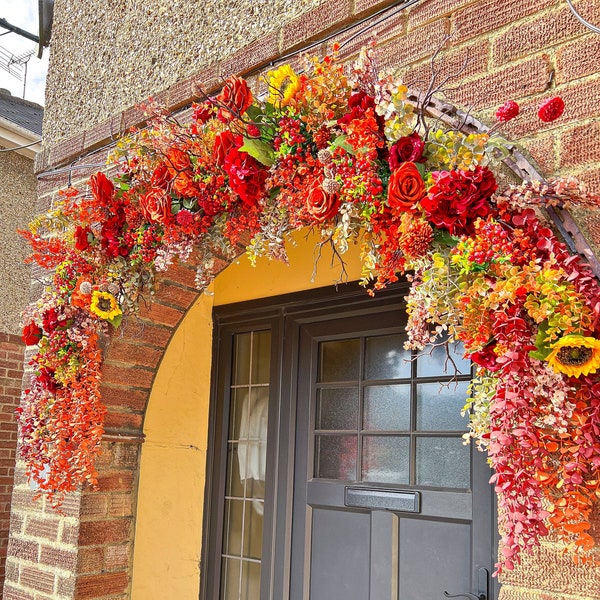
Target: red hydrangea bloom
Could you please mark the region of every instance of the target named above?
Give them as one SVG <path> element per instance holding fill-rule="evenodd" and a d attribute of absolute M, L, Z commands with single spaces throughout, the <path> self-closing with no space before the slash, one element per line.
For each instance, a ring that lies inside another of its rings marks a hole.
<path fill-rule="evenodd" d="M 92 232 L 89 226 L 83 227 L 78 225 L 75 230 L 75 235 L 74 233 L 75 241 L 75 248 L 79 251 L 85 251 L 90 247 L 89 236 Z"/>
<path fill-rule="evenodd" d="M 64 317 L 60 318 L 55 308 L 49 308 L 44 314 L 42 318 L 43 329 L 49 334 L 53 333 L 56 329 L 60 327 L 64 327 L 67 323 L 67 321 Z"/>
<path fill-rule="evenodd" d="M 398 168 L 403 162 L 424 162 L 423 152 L 425 145 L 420 136 L 415 132 L 409 135 L 401 138 L 390 148 L 388 158 L 389 166 L 392 171 Z"/>
<path fill-rule="evenodd" d="M 339 119 L 338 120 L 338 124 L 348 124 L 353 120 L 363 118 L 368 108 L 375 109 L 375 99 L 364 92 L 360 91 L 351 95 L 348 101 L 349 112 Z"/>
<path fill-rule="evenodd" d="M 473 171 L 455 170 L 451 171 L 433 172 L 434 185 L 430 188 L 426 197 L 421 200 L 421 206 L 425 210 L 427 217 L 436 227 L 447 230 L 453 235 L 457 236 L 474 233 L 473 222 L 478 217 L 485 218 L 494 212 L 489 202 L 491 197 L 497 188 L 497 184 L 491 171 L 486 167 L 477 166 Z"/>
<path fill-rule="evenodd" d="M 564 102 L 561 97 L 557 96 L 545 100 L 540 106 L 538 110 L 538 117 L 544 122 L 551 122 L 559 118 L 563 114 L 565 107 Z"/>
<path fill-rule="evenodd" d="M 510 121 L 518 115 L 520 110 L 519 106 L 516 101 L 509 100 L 499 107 L 495 113 L 496 121 L 502 123 Z"/>
<path fill-rule="evenodd" d="M 42 337 L 42 330 L 36 323 L 32 321 L 23 327 L 22 335 L 22 339 L 26 345 L 36 345 Z"/>
<path fill-rule="evenodd" d="M 226 155 L 223 167 L 229 176 L 229 185 L 234 192 L 239 196 L 243 203 L 250 207 L 254 206 L 264 194 L 264 186 L 267 176 L 267 171 L 261 166 L 259 162 L 247 153 L 239 151 L 237 148 L 232 148 Z"/>

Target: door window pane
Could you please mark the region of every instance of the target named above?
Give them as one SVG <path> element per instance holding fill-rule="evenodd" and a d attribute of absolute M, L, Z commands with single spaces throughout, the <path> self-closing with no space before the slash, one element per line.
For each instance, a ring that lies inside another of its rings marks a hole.
<path fill-rule="evenodd" d="M 403 346 L 406 339 L 406 335 L 387 335 L 367 338 L 366 345 L 366 358 L 365 379 L 390 379 L 409 378 L 411 374 L 411 355 L 410 351 L 404 350 Z"/>
<path fill-rule="evenodd" d="M 349 339 L 325 342 L 320 343 L 320 358 L 319 381 L 326 382 L 357 380 L 360 375 L 360 339 Z"/>
<path fill-rule="evenodd" d="M 428 349 L 421 355 L 417 358 L 417 377 L 434 377 L 453 376 L 457 370 L 464 375 L 469 375 L 471 371 L 471 362 L 467 359 L 463 358 L 464 348 L 460 343 L 448 345 L 448 350 L 452 361 L 448 359 L 448 353 L 445 345 L 435 346 L 430 354 Z"/>
<path fill-rule="evenodd" d="M 416 440 L 417 485 L 457 488 L 470 488 L 470 447 L 463 444 L 462 438 L 456 437 L 451 438 L 437 437 L 421 437 Z"/>
<path fill-rule="evenodd" d="M 466 431 L 468 423 L 468 415 L 461 416 L 461 411 L 465 403 L 469 382 L 465 382 L 442 384 L 436 382 L 417 385 L 417 429 L 429 431 L 449 430 Z"/>
<path fill-rule="evenodd" d="M 356 481 L 357 435 L 315 435 L 315 477 L 348 481 Z"/>
<path fill-rule="evenodd" d="M 359 397 L 357 388 L 334 388 L 330 389 L 322 389 L 318 391 L 316 428 L 322 430 L 356 430 L 358 421 Z"/>
<path fill-rule="evenodd" d="M 386 483 L 409 483 L 409 470 L 410 438 L 406 436 L 364 436 L 362 452 L 362 481 Z"/>
<path fill-rule="evenodd" d="M 411 389 L 410 385 L 387 385 L 383 386 L 369 386 L 364 389 L 364 401 L 363 428 L 367 430 L 410 430 L 410 423 Z"/>

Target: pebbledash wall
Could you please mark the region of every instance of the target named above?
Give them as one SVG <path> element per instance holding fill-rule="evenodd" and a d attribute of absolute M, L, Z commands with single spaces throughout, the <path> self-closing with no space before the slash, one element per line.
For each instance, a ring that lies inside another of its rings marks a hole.
<path fill-rule="evenodd" d="M 242 259 L 229 267 L 224 260 L 211 294 L 199 296 L 193 286 L 194 268 L 179 264 L 162 277 L 155 300 L 109 341 L 105 356 L 103 395 L 109 411 L 99 468 L 100 490 L 85 490 L 68 498 L 60 516 L 42 501 L 36 501 L 19 463 L 14 487 L 4 600 L 94 599 L 111 600 L 197 600 L 209 393 L 212 305 L 248 299 L 247 289 L 262 297 L 309 288 L 311 245 L 298 245 L 289 268 L 265 263 L 252 272 Z M 371 0 L 217 2 L 208 0 L 200 8 L 196 0 L 117 0 L 113 2 L 62 0 L 56 2 L 44 127 L 45 147 L 37 162 L 39 199 L 45 206 L 70 179 L 62 167 L 101 164 L 116 134 L 142 122 L 142 114 L 134 105 L 150 94 L 173 109 L 185 108 L 200 90 L 213 91 L 228 74 L 244 75 L 361 20 L 394 3 Z M 534 119 L 519 119 L 505 129 L 507 135 L 523 144 L 545 175 L 576 174 L 600 192 L 600 37 L 577 22 L 563 0 L 423 0 L 397 13 L 343 47 L 346 59 L 376 33 L 382 66 L 397 67 L 411 86 L 425 85 L 431 56 L 447 34 L 453 35 L 441 55 L 443 72 L 457 72 L 469 56 L 467 67 L 448 86 L 447 101 L 477 107 L 476 117 L 489 122 L 498 104 L 512 98 L 531 111 L 542 99 L 560 93 L 568 107 L 562 118 L 540 128 Z M 575 564 L 550 539 L 518 569 L 504 576 L 500 600 L 591 600 L 600 598 L 600 568 Z M 573 4 L 587 20 L 600 25 L 600 1 L 582 0 Z M 580 214 L 580 224 L 592 244 L 600 243 L 600 225 L 592 214 Z M 79 167 L 71 173 L 75 186 L 92 172 Z M 325 285 L 333 277 L 323 270 L 314 285 Z M 600 543 L 600 516 L 594 524 L 594 535 Z M 325 44 L 317 44 L 313 52 L 324 52 Z M 339 33 L 342 42 L 354 32 Z"/>

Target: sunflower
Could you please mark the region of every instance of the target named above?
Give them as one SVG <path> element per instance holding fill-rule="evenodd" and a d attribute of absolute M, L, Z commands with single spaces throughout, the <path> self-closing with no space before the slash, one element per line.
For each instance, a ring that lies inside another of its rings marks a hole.
<path fill-rule="evenodd" d="M 597 371 L 600 367 L 600 340 L 592 337 L 587 337 L 576 335 L 567 335 L 551 345 L 551 352 L 546 359 L 554 371 L 574 377 L 578 377 L 581 375 L 588 375 Z"/>
<path fill-rule="evenodd" d="M 110 292 L 102 292 L 96 290 L 92 292 L 92 297 L 90 307 L 90 311 L 97 316 L 108 321 L 112 320 L 122 314 L 122 312 L 115 297 Z"/>
<path fill-rule="evenodd" d="M 293 70 L 289 64 L 285 64 L 273 71 L 267 72 L 267 81 L 269 88 L 269 95 L 268 102 L 273 105 L 279 105 L 284 106 L 289 104 L 299 89 L 300 87 L 300 80 L 298 76 Z"/>

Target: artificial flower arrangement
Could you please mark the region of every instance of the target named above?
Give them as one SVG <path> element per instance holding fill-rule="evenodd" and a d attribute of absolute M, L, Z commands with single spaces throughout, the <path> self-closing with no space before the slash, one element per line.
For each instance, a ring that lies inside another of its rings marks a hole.
<path fill-rule="evenodd" d="M 486 132 L 468 134 L 445 128 L 427 116 L 426 106 L 408 102 L 407 89 L 396 77 L 377 73 L 373 48 L 366 48 L 349 74 L 332 57 L 306 59 L 302 74 L 285 65 L 266 74 L 267 93 L 259 100 L 242 78 L 230 77 L 219 94 L 195 104 L 190 122 L 185 124 L 150 102 L 148 126 L 121 139 L 112 157 L 120 172 L 111 180 L 101 172 L 90 177 L 89 191 L 68 188 L 51 211 L 35 220 L 26 234 L 33 248 L 33 259 L 52 274 L 42 298 L 24 312 L 24 341 L 36 345 L 31 386 L 24 391 L 19 416 L 23 455 L 30 475 L 55 502 L 84 482 L 96 485 L 95 457 L 99 451 L 105 412 L 99 393 L 102 361 L 100 341 L 151 293 L 154 276 L 176 260 L 195 260 L 199 290 L 214 278 L 214 257 L 237 256 L 242 241 L 252 262 L 261 255 L 286 261 L 285 245 L 291 231 L 313 226 L 341 260 L 350 243 L 360 243 L 364 284 L 371 293 L 404 276 L 412 282 L 408 298 L 408 347 L 418 352 L 444 338 L 460 342 L 477 368 L 465 409 L 471 416 L 470 435 L 488 455 L 498 496 L 502 551 L 498 567 L 511 569 L 522 551 L 532 550 L 551 529 L 559 533 L 576 555 L 586 558 L 595 541 L 589 533 L 591 511 L 600 494 L 600 286 L 586 265 L 569 253 L 540 215 L 544 206 L 598 205 L 574 178 L 529 183 L 498 192 L 493 169 L 501 138 Z M 539 118 L 549 122 L 561 115 L 565 104 L 556 96 L 540 107 Z M 517 117 L 519 106 L 510 100 L 495 113 L 498 124 Z"/>

